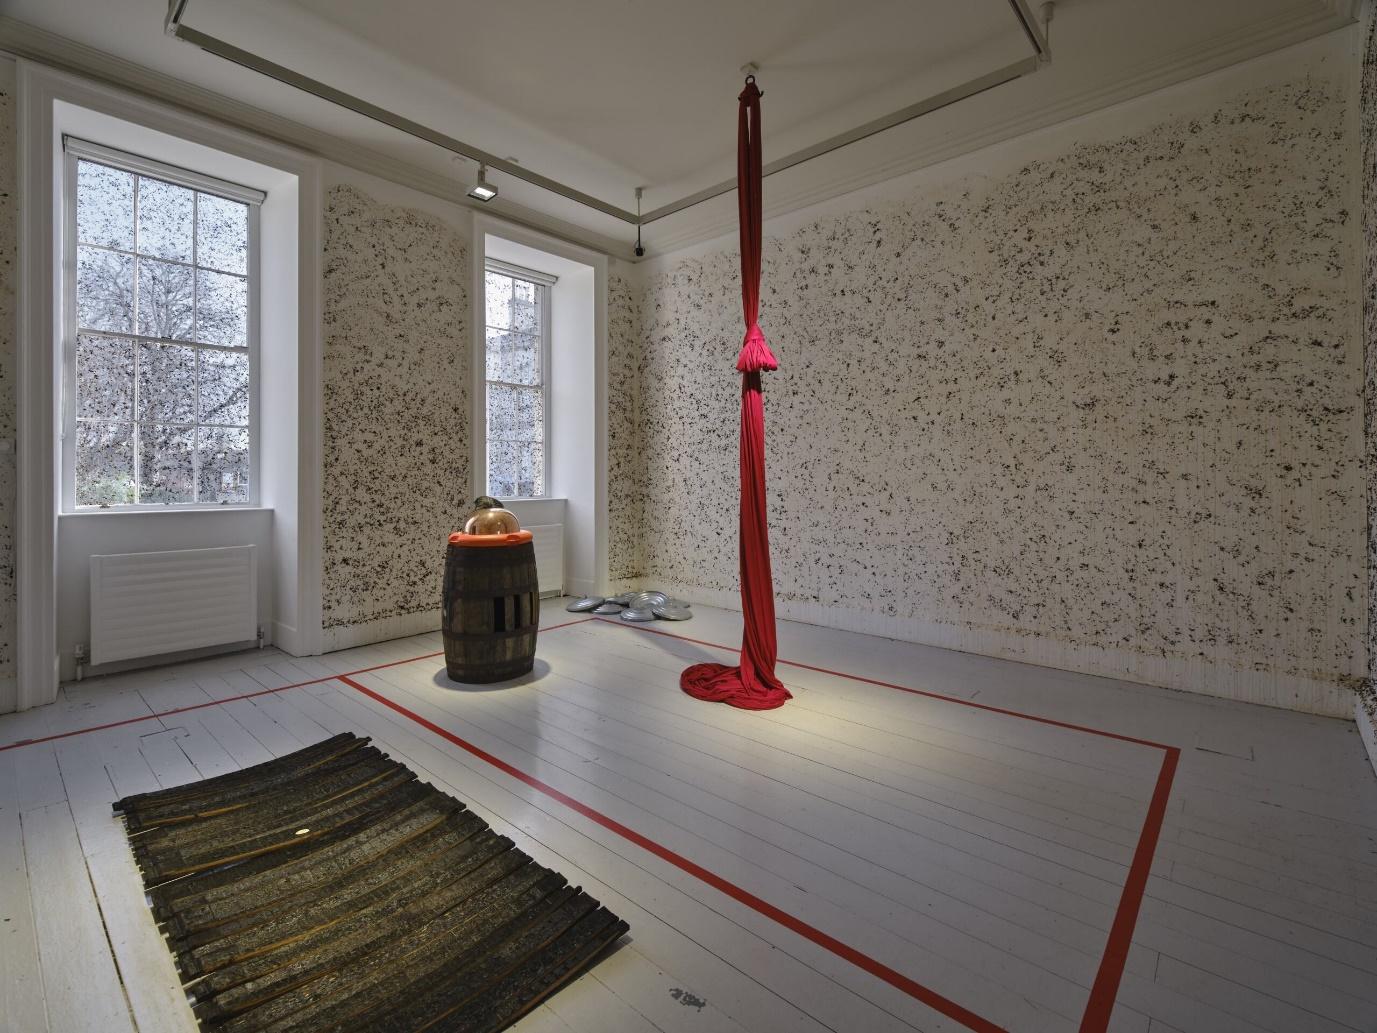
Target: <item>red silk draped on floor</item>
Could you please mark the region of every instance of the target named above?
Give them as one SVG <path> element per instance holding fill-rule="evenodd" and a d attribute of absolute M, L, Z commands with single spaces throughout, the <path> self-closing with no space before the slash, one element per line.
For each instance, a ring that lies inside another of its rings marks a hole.
<path fill-rule="evenodd" d="M 744 630 L 739 667 L 708 663 L 688 667 L 681 675 L 682 691 L 704 700 L 724 702 L 744 709 L 761 710 L 779 707 L 792 696 L 775 675 L 777 652 L 772 576 L 769 553 L 764 464 L 764 413 L 760 371 L 776 371 L 778 365 L 757 322 L 761 257 L 762 217 L 761 208 L 762 186 L 759 91 L 751 75 L 739 97 L 738 184 L 743 310 L 747 329 L 736 366 L 743 376 L 740 430 L 740 472 L 739 561 Z"/>

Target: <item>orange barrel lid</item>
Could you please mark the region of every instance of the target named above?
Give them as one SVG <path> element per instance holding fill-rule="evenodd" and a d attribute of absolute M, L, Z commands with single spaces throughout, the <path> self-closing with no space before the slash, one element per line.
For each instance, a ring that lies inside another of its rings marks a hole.
<path fill-rule="evenodd" d="M 450 545 L 469 547 L 500 547 L 520 544 L 532 541 L 533 535 L 529 530 L 521 530 L 511 533 L 492 535 L 474 535 L 461 532 L 454 532 L 449 536 L 448 541 Z"/>

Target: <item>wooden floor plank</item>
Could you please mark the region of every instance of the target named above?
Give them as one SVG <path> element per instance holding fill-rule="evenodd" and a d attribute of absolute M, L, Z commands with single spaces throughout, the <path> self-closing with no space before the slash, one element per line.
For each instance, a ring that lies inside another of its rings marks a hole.
<path fill-rule="evenodd" d="M 122 1033 L 134 1030 L 129 1007 L 111 952 L 70 808 L 65 801 L 27 811 L 21 816 L 27 867 L 50 1026 L 61 1033 Z"/>
<path fill-rule="evenodd" d="M 0 1012 L 9 1028 L 16 1032 L 30 1030 L 41 1033 L 49 1028 L 45 1005 L 43 984 L 18 801 L 18 775 L 15 767 L 23 762 L 23 753 L 13 751 L 0 754 Z"/>
<path fill-rule="evenodd" d="M 142 883 L 127 844 L 122 825 L 111 810 L 112 801 L 127 794 L 110 779 L 108 760 L 115 741 L 136 738 L 137 734 L 125 728 L 94 733 L 92 741 L 67 740 L 59 744 L 58 756 L 83 853 L 108 940 L 136 1025 L 141 1030 L 185 1030 L 194 1020 L 167 947 L 152 920 L 143 899 Z M 153 791 L 160 786 L 150 774 L 142 786 L 127 786 L 135 792 Z"/>

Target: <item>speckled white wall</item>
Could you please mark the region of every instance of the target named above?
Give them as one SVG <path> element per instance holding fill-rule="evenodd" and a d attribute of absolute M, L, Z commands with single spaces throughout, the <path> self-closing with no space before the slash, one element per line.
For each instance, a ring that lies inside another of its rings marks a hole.
<path fill-rule="evenodd" d="M 338 184 L 328 189 L 325 217 L 323 320 L 324 470 L 323 493 L 324 553 L 323 613 L 327 647 L 403 634 L 397 619 L 438 610 L 445 537 L 460 524 L 469 492 L 468 373 L 468 236 L 440 218 L 413 207 L 381 203 L 355 185 Z"/>
<path fill-rule="evenodd" d="M 768 476 L 776 587 L 783 614 L 997 655 L 1325 713 L 1352 714 L 1352 688 L 1366 667 L 1364 486 L 1353 173 L 1352 74 L 1324 49 L 1303 71 L 1221 96 L 1212 84 L 1208 104 L 1120 136 L 1104 120 L 1042 159 L 1012 163 L 995 153 L 982 173 L 925 177 L 906 194 L 766 231 L 761 323 L 783 365 L 767 378 Z M 613 466 L 636 472 L 644 504 L 638 571 L 700 599 L 731 600 L 736 590 L 735 532 L 737 380 L 731 366 L 741 336 L 735 246 L 658 265 L 624 311 L 640 325 L 641 355 L 634 371 L 642 432 Z"/>
<path fill-rule="evenodd" d="M 1360 705 L 1354 709 L 1373 765 L 1377 771 L 1377 18 L 1369 8 L 1363 43 L 1362 75 L 1359 100 L 1361 152 L 1363 263 L 1365 450 L 1367 477 L 1368 592 L 1367 603 L 1368 666 L 1366 681 L 1360 691 Z"/>
<path fill-rule="evenodd" d="M 624 276 L 609 275 L 608 300 L 608 507 L 608 551 L 609 579 L 616 585 L 644 574 L 644 538 L 639 532 L 643 521 L 645 480 L 643 463 L 644 453 L 639 446 L 641 406 L 638 368 L 642 351 L 640 297 L 633 282 Z"/>
<path fill-rule="evenodd" d="M 16 402 L 14 386 L 16 311 L 16 162 L 17 144 L 13 61 L 0 58 L 0 441 L 14 442 L 16 431 Z M 12 446 L 0 454 L 0 712 L 11 710 L 15 704 L 14 692 L 16 623 L 14 529 L 16 479 L 15 454 Z"/>

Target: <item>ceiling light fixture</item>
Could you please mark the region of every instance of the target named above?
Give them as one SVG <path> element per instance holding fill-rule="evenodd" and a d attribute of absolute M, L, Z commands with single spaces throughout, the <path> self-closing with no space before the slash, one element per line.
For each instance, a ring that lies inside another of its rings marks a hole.
<path fill-rule="evenodd" d="M 498 195 L 498 188 L 487 181 L 486 175 L 487 169 L 487 164 L 480 164 L 476 183 L 469 191 L 467 196 L 485 203 L 490 201 Z"/>

